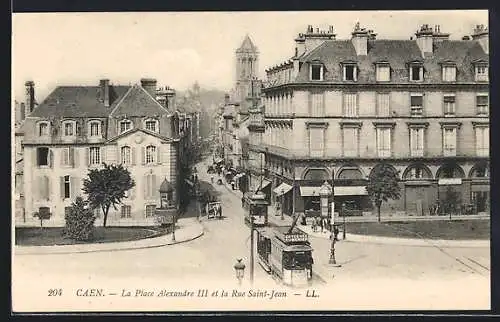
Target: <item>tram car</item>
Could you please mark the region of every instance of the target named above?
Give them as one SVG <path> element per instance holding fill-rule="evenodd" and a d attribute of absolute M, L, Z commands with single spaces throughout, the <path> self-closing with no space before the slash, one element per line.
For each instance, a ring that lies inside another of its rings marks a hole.
<path fill-rule="evenodd" d="M 286 285 L 299 287 L 311 285 L 312 277 L 312 268 L 313 262 L 312 253 L 313 249 L 309 242 L 307 234 L 295 226 L 290 232 L 290 226 L 282 226 L 278 227 L 268 227 L 257 229 L 257 242 L 258 262 L 264 269 L 276 279 Z"/>
<path fill-rule="evenodd" d="M 268 226 L 268 207 L 269 203 L 266 199 L 265 193 L 259 192 L 255 193 L 249 192 L 244 194 L 242 201 L 242 206 L 244 210 L 245 218 L 245 223 L 250 226 L 253 218 L 253 225 L 256 227 Z"/>

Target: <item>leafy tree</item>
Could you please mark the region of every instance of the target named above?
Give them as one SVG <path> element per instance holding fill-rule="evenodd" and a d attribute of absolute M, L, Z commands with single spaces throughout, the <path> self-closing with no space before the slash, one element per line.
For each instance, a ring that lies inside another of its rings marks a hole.
<path fill-rule="evenodd" d="M 382 221 L 380 211 L 382 203 L 386 202 L 390 199 L 395 200 L 399 199 L 401 196 L 400 189 L 398 183 L 398 178 L 397 174 L 391 166 L 387 164 L 381 164 L 373 169 L 373 171 L 370 176 L 368 184 L 366 188 L 367 192 L 371 199 L 374 203 L 377 208 L 378 216 L 378 222 Z"/>
<path fill-rule="evenodd" d="M 95 215 L 90 207 L 88 207 L 88 202 L 79 196 L 72 204 L 69 210 L 65 215 L 65 224 L 64 235 L 69 238 L 80 241 L 87 241 L 93 238 L 94 230 Z"/>
<path fill-rule="evenodd" d="M 88 195 L 88 200 L 91 207 L 94 208 L 101 207 L 103 214 L 103 226 L 106 227 L 108 213 L 111 206 L 117 211 L 117 205 L 119 205 L 124 197 L 126 192 L 135 186 L 135 183 L 131 176 L 129 171 L 121 165 L 111 165 L 103 163 L 103 167 L 100 169 L 93 169 L 89 170 L 88 177 L 84 179 L 84 186 L 82 190 Z"/>
<path fill-rule="evenodd" d="M 43 229 L 43 221 L 45 220 L 49 220 L 51 216 L 51 213 L 50 213 L 48 208 L 41 208 L 39 212 L 35 212 L 33 215 L 33 217 L 38 218 L 40 222 L 40 228 Z"/>
<path fill-rule="evenodd" d="M 456 190 L 450 187 L 449 186 L 445 192 L 444 198 L 441 201 L 441 208 L 444 213 L 449 215 L 454 214 L 457 212 L 459 206 L 462 203 L 460 195 Z"/>

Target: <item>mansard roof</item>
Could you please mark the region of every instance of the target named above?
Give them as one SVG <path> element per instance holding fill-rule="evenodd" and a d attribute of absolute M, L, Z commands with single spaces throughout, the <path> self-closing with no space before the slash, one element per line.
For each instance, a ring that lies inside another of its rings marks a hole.
<path fill-rule="evenodd" d="M 100 100 L 101 90 L 101 86 L 59 86 L 53 91 L 48 96 L 41 104 L 36 107 L 30 115 L 30 117 L 40 117 L 44 118 L 51 117 L 107 117 L 120 98 L 126 93 L 130 86 L 121 86 L 109 85 L 110 107 L 105 107 L 104 103 Z"/>
<path fill-rule="evenodd" d="M 136 84 L 129 89 L 117 103 L 115 107 L 111 111 L 110 115 L 115 116 L 121 115 L 134 116 L 141 117 L 149 115 L 162 114 L 169 114 L 173 113 L 163 106 L 154 98 L 143 88 Z"/>
<path fill-rule="evenodd" d="M 356 62 L 359 71 L 357 83 L 376 83 L 376 64 L 382 62 L 390 63 L 391 71 L 391 83 L 397 83 L 408 82 L 408 64 L 419 60 L 423 63 L 426 74 L 424 83 L 441 82 L 441 65 L 443 61 L 454 62 L 457 67 L 457 82 L 474 82 L 474 72 L 473 65 L 474 61 L 488 60 L 488 56 L 477 41 L 465 40 L 444 40 L 433 44 L 433 54 L 423 56 L 415 40 L 368 40 L 368 54 L 364 56 L 357 56 L 351 40 L 328 40 L 310 52 L 301 57 L 300 61 L 306 66 L 315 61 L 322 62 L 325 70 L 324 81 L 329 82 L 342 82 L 342 63 L 349 62 Z M 295 81 L 300 82 L 309 82 L 309 69 L 302 67 Z"/>

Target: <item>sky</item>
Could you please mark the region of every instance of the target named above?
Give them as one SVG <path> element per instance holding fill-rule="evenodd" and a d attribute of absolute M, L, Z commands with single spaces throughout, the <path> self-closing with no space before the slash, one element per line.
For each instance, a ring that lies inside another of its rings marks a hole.
<path fill-rule="evenodd" d="M 259 50 L 259 77 L 265 78 L 265 69 L 293 57 L 295 45 L 294 40 L 298 33 L 305 32 L 308 25 L 327 29 L 329 24 L 333 26 L 338 39 L 348 39 L 356 22 L 378 34 L 377 39 L 410 39 L 422 24 L 440 25 L 441 32 L 451 33 L 450 39 L 460 39 L 465 35 L 470 35 L 476 24 L 488 25 L 488 11 L 458 11 L 356 11 L 214 12 L 168 13 L 164 12 L 110 13 L 29 13 L 13 14 L 12 25 L 12 79 L 13 97 L 20 102 L 24 100 L 24 83 L 28 80 L 34 80 L 36 98 L 40 103 L 57 85 L 97 85 L 102 78 L 109 78 L 112 84 L 138 84 L 141 77 L 152 77 L 158 79 L 158 86 L 169 86 L 182 91 L 198 81 L 202 88 L 228 91 L 235 85 L 235 51 L 241 44 L 247 33 Z"/>

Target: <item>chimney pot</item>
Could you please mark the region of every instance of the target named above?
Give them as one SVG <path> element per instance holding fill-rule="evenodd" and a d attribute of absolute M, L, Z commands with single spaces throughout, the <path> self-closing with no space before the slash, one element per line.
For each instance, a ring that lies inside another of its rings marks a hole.
<path fill-rule="evenodd" d="M 139 81 L 141 81 L 141 85 L 154 99 L 156 96 L 156 92 L 157 80 L 154 78 L 143 78 Z"/>
<path fill-rule="evenodd" d="M 100 82 L 100 99 L 103 103 L 105 107 L 109 107 L 110 106 L 109 87 L 109 79 L 101 79 Z"/>
<path fill-rule="evenodd" d="M 35 84 L 34 82 L 30 80 L 25 82 L 26 92 L 25 101 L 26 99 L 25 110 L 25 116 L 27 116 L 33 111 L 35 103 L 35 87 L 34 89 Z"/>

